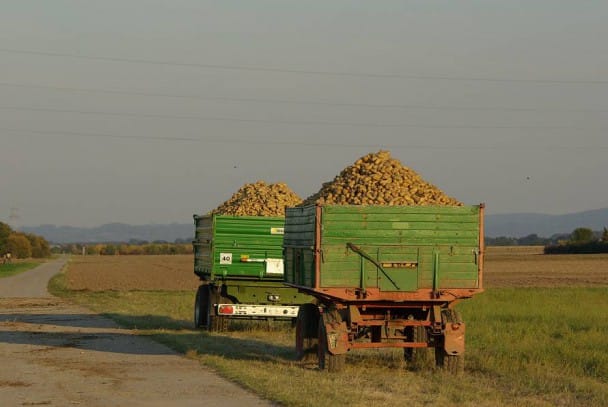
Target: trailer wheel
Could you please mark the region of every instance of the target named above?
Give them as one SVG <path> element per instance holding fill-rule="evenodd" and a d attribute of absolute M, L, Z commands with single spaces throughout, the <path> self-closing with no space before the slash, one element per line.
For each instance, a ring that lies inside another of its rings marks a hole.
<path fill-rule="evenodd" d="M 221 297 L 217 288 L 209 286 L 207 297 L 207 330 L 210 332 L 223 332 L 227 330 L 229 321 L 227 317 L 222 315 L 217 315 L 215 311 L 214 304 L 218 303 L 221 301 L 229 301 L 228 299 Z"/>
<path fill-rule="evenodd" d="M 214 315 L 209 317 L 210 321 L 208 329 L 211 332 L 223 332 L 227 330 L 228 328 L 228 319 L 224 316 L 220 316 Z"/>
<path fill-rule="evenodd" d="M 206 328 L 208 323 L 208 287 L 205 285 L 199 286 L 195 296 L 194 313 L 194 327 L 198 329 L 202 328 Z"/>
<path fill-rule="evenodd" d="M 446 353 L 442 342 L 435 349 L 435 353 L 436 365 L 443 370 L 453 375 L 460 375 L 464 373 L 464 355 L 451 355 Z M 455 310 L 451 309 L 444 309 L 442 312 L 442 320 L 443 324 L 452 323 L 463 323 L 459 313 Z"/>
<path fill-rule="evenodd" d="M 220 296 L 218 288 L 213 286 L 208 285 L 206 291 L 203 296 L 206 300 L 204 309 L 205 311 L 205 318 L 204 316 L 205 323 L 204 327 L 210 332 L 223 332 L 228 330 L 228 318 L 222 315 L 216 315 L 214 304 L 220 303 L 220 300 L 227 300 Z"/>
<path fill-rule="evenodd" d="M 298 315 L 296 319 L 295 334 L 296 359 L 300 361 L 313 361 L 316 359 L 318 350 L 318 326 L 319 316 L 318 307 L 315 305 L 310 303 L 308 304 L 304 304 L 299 307 Z"/>
<path fill-rule="evenodd" d="M 323 316 L 319 317 L 318 332 L 318 366 L 321 371 L 327 368 L 328 372 L 339 372 L 345 367 L 346 356 L 345 354 L 335 355 L 328 352 L 327 337 Z"/>
<path fill-rule="evenodd" d="M 408 363 L 408 367 L 414 370 L 419 370 L 430 369 L 432 366 L 431 348 L 425 347 L 427 348 L 404 348 L 404 358 Z M 426 327 L 422 326 L 409 327 L 408 337 L 413 342 L 424 342 L 428 343 L 428 333 Z"/>

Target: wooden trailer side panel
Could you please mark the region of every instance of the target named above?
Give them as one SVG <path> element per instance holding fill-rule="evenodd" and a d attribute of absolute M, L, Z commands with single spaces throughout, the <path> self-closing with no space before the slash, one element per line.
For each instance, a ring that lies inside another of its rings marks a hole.
<path fill-rule="evenodd" d="M 317 288 L 375 289 L 385 292 L 411 292 L 423 289 L 427 290 L 480 288 L 482 235 L 480 225 L 480 206 L 446 207 L 420 206 L 405 207 L 385 206 L 330 206 L 295 208 L 287 213 L 285 242 L 286 252 L 287 282 L 306 287 Z M 320 277 L 316 286 L 315 274 Z"/>

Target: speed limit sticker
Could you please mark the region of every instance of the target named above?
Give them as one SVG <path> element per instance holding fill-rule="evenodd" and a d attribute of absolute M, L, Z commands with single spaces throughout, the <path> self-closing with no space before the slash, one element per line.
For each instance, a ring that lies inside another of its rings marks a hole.
<path fill-rule="evenodd" d="M 220 253 L 220 264 L 232 264 L 232 253 Z"/>

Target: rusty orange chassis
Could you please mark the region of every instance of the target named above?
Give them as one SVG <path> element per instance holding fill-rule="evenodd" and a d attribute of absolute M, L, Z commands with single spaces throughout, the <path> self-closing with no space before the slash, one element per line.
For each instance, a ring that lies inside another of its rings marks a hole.
<path fill-rule="evenodd" d="M 463 321 L 446 322 L 442 317 L 442 310 L 450 309 L 461 299 L 469 298 L 475 294 L 480 293 L 484 289 L 458 289 L 442 290 L 437 292 L 421 290 L 414 292 L 381 293 L 376 289 L 369 289 L 364 292 L 357 289 L 318 289 L 292 285 L 301 291 L 313 296 L 322 304 L 319 308 L 320 322 L 324 325 L 328 352 L 336 355 L 343 354 L 352 349 L 389 348 L 412 348 L 443 347 L 449 355 L 462 355 L 465 350 L 465 325 Z M 428 327 L 429 337 L 428 342 L 415 342 L 405 335 L 407 327 Z M 363 331 L 370 331 L 371 335 L 364 339 L 358 335 Z"/>

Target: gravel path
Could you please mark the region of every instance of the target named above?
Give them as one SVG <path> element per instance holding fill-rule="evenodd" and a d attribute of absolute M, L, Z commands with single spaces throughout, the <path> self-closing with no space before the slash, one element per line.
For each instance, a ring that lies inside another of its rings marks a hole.
<path fill-rule="evenodd" d="M 164 346 L 138 335 L 136 331 L 120 328 L 112 321 L 50 295 L 46 289 L 47 281 L 64 266 L 65 258 L 38 266 L 34 270 L 0 280 L 0 406 L 30 406 L 34 405 L 57 406 L 81 405 L 92 406 L 221 406 L 225 407 L 270 406 L 270 403 L 223 379 L 195 361 L 183 357 Z"/>

